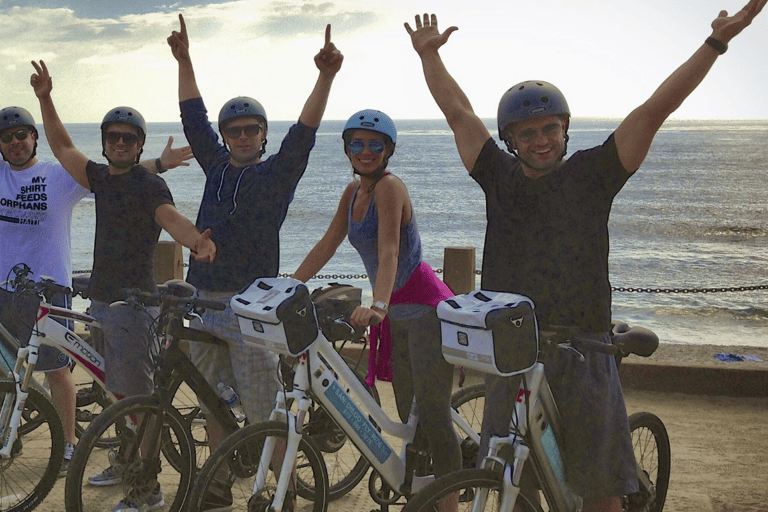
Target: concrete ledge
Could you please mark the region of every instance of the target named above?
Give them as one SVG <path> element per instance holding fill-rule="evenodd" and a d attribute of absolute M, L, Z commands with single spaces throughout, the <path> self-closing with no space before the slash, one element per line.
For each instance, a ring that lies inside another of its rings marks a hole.
<path fill-rule="evenodd" d="M 684 365 L 659 362 L 635 362 L 629 357 L 622 361 L 619 373 L 623 388 L 637 390 L 719 396 L 748 397 L 768 397 L 768 369 L 760 368 L 742 368 L 696 365 Z M 344 355 L 357 360 L 360 356 L 360 346 L 350 346 L 343 350 Z M 482 373 L 465 368 L 465 373 L 473 378 L 482 379 Z M 366 348 L 360 364 L 367 365 L 368 353 Z"/>
<path fill-rule="evenodd" d="M 624 388 L 651 391 L 742 397 L 768 397 L 768 370 L 753 368 L 725 368 L 710 366 L 669 364 L 663 363 L 634 363 L 625 359 L 619 370 L 621 382 Z"/>

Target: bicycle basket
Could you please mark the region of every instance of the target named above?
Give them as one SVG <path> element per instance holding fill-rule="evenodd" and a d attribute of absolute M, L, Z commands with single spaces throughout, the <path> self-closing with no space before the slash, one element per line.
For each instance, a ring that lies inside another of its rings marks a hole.
<path fill-rule="evenodd" d="M 263 278 L 257 280 L 242 293 L 234 296 L 231 302 L 232 311 L 237 315 L 244 341 L 282 354 L 299 355 L 318 338 L 319 330 L 314 307 L 307 287 L 300 281 L 290 278 Z"/>
<path fill-rule="evenodd" d="M 39 306 L 41 300 L 37 293 L 30 291 L 15 293 L 4 289 L 0 289 L 0 321 L 21 343 L 23 347 L 28 343 L 36 320 Z M 14 354 L 18 347 L 13 347 Z M 2 342 L 7 343 L 4 337 Z"/>
<path fill-rule="evenodd" d="M 503 376 L 510 376 L 525 372 L 536 363 L 538 354 L 538 329 L 532 300 L 523 295 L 479 290 L 444 300 L 438 304 L 437 314 L 441 322 L 442 344 L 443 355 L 447 362 L 483 372 Z"/>

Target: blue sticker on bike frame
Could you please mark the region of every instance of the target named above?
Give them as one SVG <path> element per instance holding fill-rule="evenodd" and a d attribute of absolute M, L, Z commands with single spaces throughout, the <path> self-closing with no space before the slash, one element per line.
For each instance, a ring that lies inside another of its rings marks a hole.
<path fill-rule="evenodd" d="M 378 431 L 364 415 L 346 392 L 341 387 L 335 380 L 326 391 L 325 395 L 330 401 L 333 406 L 338 410 L 379 462 L 383 464 L 392 454 L 392 450 L 382 437 Z"/>

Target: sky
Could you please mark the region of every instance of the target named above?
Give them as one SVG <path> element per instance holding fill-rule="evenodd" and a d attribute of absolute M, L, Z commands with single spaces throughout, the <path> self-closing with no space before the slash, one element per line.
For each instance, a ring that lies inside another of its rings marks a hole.
<path fill-rule="evenodd" d="M 710 24 L 722 8 L 734 14 L 747 0 L 474 0 L 466 2 L 444 0 L 328 1 L 276 0 L 182 0 L 168 5 L 156 0 L 31 0 L 25 3 L 0 0 L 0 107 L 18 105 L 27 108 L 39 122 L 40 111 L 29 81 L 32 60 L 45 60 L 54 81 L 53 99 L 64 123 L 99 122 L 110 108 L 126 104 L 140 111 L 149 122 L 178 121 L 177 65 L 165 40 L 178 25 L 178 12 L 185 15 L 198 84 L 208 109 L 215 114 L 227 99 L 241 95 L 253 96 L 263 104 L 270 120 L 296 120 L 319 74 L 312 59 L 323 45 L 325 24 L 332 24 L 332 41 L 344 55 L 344 63 L 333 85 L 325 119 L 345 119 L 358 110 L 375 107 L 396 119 L 442 118 L 424 82 L 421 65 L 402 23 L 413 24 L 415 13 L 437 13 L 440 28 L 459 27 L 440 51 L 447 68 L 465 92 L 479 117 L 495 118 L 499 98 L 510 86 L 528 79 L 546 80 L 558 86 L 567 97 L 573 116 L 622 118 L 648 98 L 667 76 L 685 61 L 711 33 Z M 764 12 L 733 41 L 702 84 L 672 116 L 679 119 L 768 119 L 768 12 Z"/>

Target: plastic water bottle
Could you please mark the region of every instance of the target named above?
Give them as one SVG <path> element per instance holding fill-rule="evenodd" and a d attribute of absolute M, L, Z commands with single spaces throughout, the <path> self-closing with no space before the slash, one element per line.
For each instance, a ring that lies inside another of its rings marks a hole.
<path fill-rule="evenodd" d="M 246 418 L 242 405 L 238 395 L 232 387 L 227 385 L 223 382 L 219 382 L 217 387 L 218 389 L 219 395 L 225 402 L 235 416 L 236 420 L 240 423 L 244 422 Z"/>

